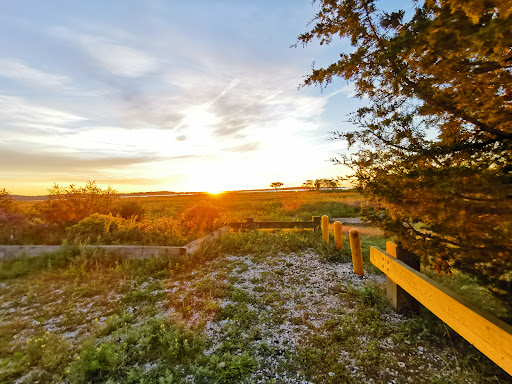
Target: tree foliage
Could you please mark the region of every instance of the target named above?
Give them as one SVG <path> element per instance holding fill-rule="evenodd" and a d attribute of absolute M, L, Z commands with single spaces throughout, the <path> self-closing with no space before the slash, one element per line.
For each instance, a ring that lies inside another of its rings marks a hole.
<path fill-rule="evenodd" d="M 512 45 L 512 2 L 504 0 L 438 0 L 414 1 L 414 12 L 380 10 L 374 0 L 321 0 L 310 30 L 298 37 L 298 43 L 307 44 L 317 38 L 321 44 L 328 44 L 335 38 L 347 38 L 353 46 L 351 53 L 342 53 L 338 61 L 324 68 L 314 69 L 303 85 L 319 84 L 325 87 L 335 76 L 354 82 L 358 98 L 367 98 L 368 104 L 352 115 L 351 121 L 359 128 L 352 132 L 334 132 L 334 138 L 348 141 L 356 153 L 335 159 L 352 167 L 355 185 L 368 197 L 369 203 L 364 212 L 366 217 L 434 265 L 440 271 L 449 271 L 453 267 L 472 273 L 491 286 L 497 294 L 512 293 Z"/>
<path fill-rule="evenodd" d="M 16 204 L 12 198 L 12 197 L 8 191 L 5 188 L 1 188 L 3 189 L 0 189 L 0 211 L 4 214 L 9 214 L 16 213 L 18 210 Z"/>
<path fill-rule="evenodd" d="M 79 187 L 72 184 L 68 187 L 62 187 L 56 184 L 49 190 L 48 199 L 42 202 L 37 205 L 37 210 L 41 218 L 47 223 L 67 225 L 76 223 L 94 213 L 105 214 L 113 212 L 114 208 L 114 204 L 117 200 L 118 196 L 116 191 L 109 187 L 103 191 L 94 181 L 89 181 L 85 186 Z"/>
<path fill-rule="evenodd" d="M 308 181 L 304 182 L 302 186 L 309 189 L 314 190 L 320 190 L 320 188 L 326 188 L 335 189 L 338 185 L 339 180 L 335 179 L 331 179 L 323 178 L 325 179 L 306 180 Z"/>
<path fill-rule="evenodd" d="M 282 182 L 272 182 L 270 185 L 270 187 L 276 189 L 276 190 L 284 185 Z"/>

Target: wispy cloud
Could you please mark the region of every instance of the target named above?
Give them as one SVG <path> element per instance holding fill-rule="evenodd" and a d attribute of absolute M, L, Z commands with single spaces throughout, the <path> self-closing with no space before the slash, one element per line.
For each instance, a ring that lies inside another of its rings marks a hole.
<path fill-rule="evenodd" d="M 64 132 L 70 129 L 72 125 L 87 120 L 76 114 L 41 105 L 21 97 L 4 95 L 0 95 L 0 120 L 3 124 L 3 129 L 10 129 L 18 132 L 20 131 L 49 134 L 48 133 Z"/>
<path fill-rule="evenodd" d="M 99 67 L 113 75 L 131 78 L 138 78 L 149 74 L 157 70 L 159 66 L 158 60 L 152 55 L 141 49 L 132 46 L 133 41 L 121 41 L 115 40 L 120 38 L 119 34 L 110 38 L 108 35 L 97 35 L 82 33 L 63 27 L 60 27 L 53 30 L 56 35 L 75 44 L 81 48 Z"/>
<path fill-rule="evenodd" d="M 69 88 L 71 81 L 67 76 L 59 75 L 50 73 L 34 68 L 15 58 L 0 58 L 0 76 L 25 83 L 31 86 L 38 86 L 48 88 L 56 88 L 65 89 Z"/>
<path fill-rule="evenodd" d="M 260 144 L 258 143 L 249 143 L 233 147 L 225 148 L 224 151 L 231 152 L 244 152 L 242 153 L 251 152 L 257 150 L 260 146 Z"/>
<path fill-rule="evenodd" d="M 47 174 L 64 172 L 68 173 L 73 172 L 82 172 L 86 171 L 128 167 L 136 164 L 145 163 L 157 160 L 156 156 L 109 156 L 95 157 L 94 154 L 73 154 L 55 153 L 50 151 L 46 151 L 42 148 L 26 146 L 27 147 L 13 150 L 6 146 L 0 146 L 0 171 L 23 171 L 38 172 L 42 171 Z"/>

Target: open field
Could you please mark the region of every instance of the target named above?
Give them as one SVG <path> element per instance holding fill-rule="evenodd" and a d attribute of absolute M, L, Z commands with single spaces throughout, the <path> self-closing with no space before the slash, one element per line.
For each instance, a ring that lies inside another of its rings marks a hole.
<path fill-rule="evenodd" d="M 152 228 L 133 242 L 152 246 L 167 241 L 185 241 L 209 230 L 201 220 L 207 211 L 215 214 L 214 226 L 251 217 L 257 221 L 311 220 L 311 216 L 357 217 L 361 202 L 360 196 L 351 192 L 264 192 L 119 199 L 122 204 L 141 214 L 141 218 L 94 214 L 72 226 L 65 240 L 72 240 L 59 252 L 31 259 L 21 259 L 0 262 L 0 382 L 81 383 L 98 382 L 142 383 L 239 383 L 342 383 L 346 382 L 499 383 L 510 379 L 506 374 L 426 310 L 419 315 L 407 316 L 394 314 L 384 298 L 383 287 L 385 276 L 369 263 L 369 246 L 385 247 L 385 240 L 376 228 L 360 227 L 366 278 L 353 275 L 347 237 L 341 252 L 322 241 L 318 231 L 268 230 L 226 234 L 191 256 L 129 260 L 97 250 L 80 248 L 80 244 L 121 242 L 127 223 L 134 228 Z M 464 274 L 440 275 L 423 266 L 421 270 L 484 309 L 511 323 L 512 309 Z M 23 202 L 23 210 L 35 215 L 34 202 Z M 176 228 L 187 223 L 189 232 L 177 236 Z M 345 237 L 350 226 L 344 226 Z"/>
<path fill-rule="evenodd" d="M 298 192 L 282 191 L 269 191 L 265 192 L 226 192 L 219 194 L 203 194 L 168 196 L 131 197 L 120 199 L 121 203 L 136 203 L 141 205 L 148 218 L 157 218 L 176 215 L 184 210 L 197 204 L 203 200 L 221 208 L 225 216 L 225 221 L 241 221 L 248 217 L 253 217 L 257 220 L 310 220 L 311 216 L 327 214 L 331 217 L 354 217 L 358 215 L 360 205 L 363 199 L 359 194 L 349 191 L 330 192 L 326 191 L 302 191 Z M 26 213 L 35 213 L 35 206 L 40 202 L 36 201 L 16 201 L 17 205 Z"/>
<path fill-rule="evenodd" d="M 311 220 L 312 216 L 325 214 L 331 217 L 358 217 L 362 198 L 353 192 L 323 192 L 311 191 L 291 192 L 287 191 L 277 192 L 228 192 L 217 195 L 203 194 L 169 196 L 120 198 L 111 198 L 107 196 L 87 194 L 80 196 L 63 197 L 53 201 L 16 201 L 15 205 L 22 212 L 3 223 L 0 216 L 0 243 L 9 244 L 59 244 L 65 241 L 75 244 L 128 244 L 181 246 L 228 222 L 242 221 L 251 216 L 257 221 L 300 220 Z"/>
<path fill-rule="evenodd" d="M 428 313 L 410 317 L 394 314 L 384 300 L 381 288 L 384 276 L 369 267 L 365 279 L 351 273 L 347 240 L 341 254 L 322 242 L 317 231 L 250 231 L 242 234 L 227 234 L 192 256 L 172 259 L 125 260 L 104 254 L 72 248 L 44 257 L 38 266 L 25 259 L 4 264 L 0 276 L 0 382 L 76 383 L 107 382 L 138 383 L 239 383 L 340 383 L 347 382 L 481 383 L 504 382 L 508 377 L 478 352 Z M 363 237 L 365 260 L 369 243 L 382 247 L 385 240 L 377 237 Z"/>

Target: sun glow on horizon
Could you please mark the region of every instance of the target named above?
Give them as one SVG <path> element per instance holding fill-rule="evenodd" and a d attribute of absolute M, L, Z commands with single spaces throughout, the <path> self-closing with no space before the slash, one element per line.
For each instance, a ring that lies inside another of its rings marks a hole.
<path fill-rule="evenodd" d="M 224 190 L 218 189 L 210 189 L 212 190 L 208 190 L 207 193 L 211 195 L 219 195 L 225 192 Z"/>

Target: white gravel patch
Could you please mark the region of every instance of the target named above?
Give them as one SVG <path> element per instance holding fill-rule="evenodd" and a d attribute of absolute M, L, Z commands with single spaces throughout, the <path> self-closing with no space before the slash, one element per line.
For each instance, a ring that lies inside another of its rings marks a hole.
<path fill-rule="evenodd" d="M 251 356 L 257 360 L 258 370 L 245 381 L 249 382 L 266 383 L 272 379 L 284 383 L 309 383 L 300 372 L 287 370 L 291 356 L 296 355 L 298 346 L 305 340 L 322 331 L 322 326 L 341 309 L 346 312 L 352 311 L 337 293 L 347 289 L 349 285 L 356 286 L 364 284 L 368 281 L 382 283 L 386 277 L 371 275 L 362 277 L 354 274 L 351 263 L 328 263 L 320 262 L 317 255 L 311 252 L 299 254 L 281 254 L 262 259 L 250 256 L 228 256 L 227 258 L 234 266 L 230 275 L 233 288 L 243 291 L 255 299 L 256 305 L 249 303 L 246 308 L 247 312 L 254 312 L 260 320 L 252 326 L 252 331 L 257 331 L 261 338 L 250 342 Z M 228 336 L 237 325 L 233 319 L 218 321 L 209 321 L 205 328 L 207 334 L 212 341 L 212 347 L 204 353 L 208 355 L 215 353 L 230 336 Z M 231 300 L 223 300 L 221 307 L 238 304 Z M 272 353 L 259 352 L 262 346 L 271 347 Z M 242 339 L 248 336 L 242 333 L 236 336 Z M 281 320 L 276 322 L 276 313 Z M 353 370 L 358 371 L 358 367 L 354 365 Z M 236 353 L 242 354 L 243 350 Z"/>

